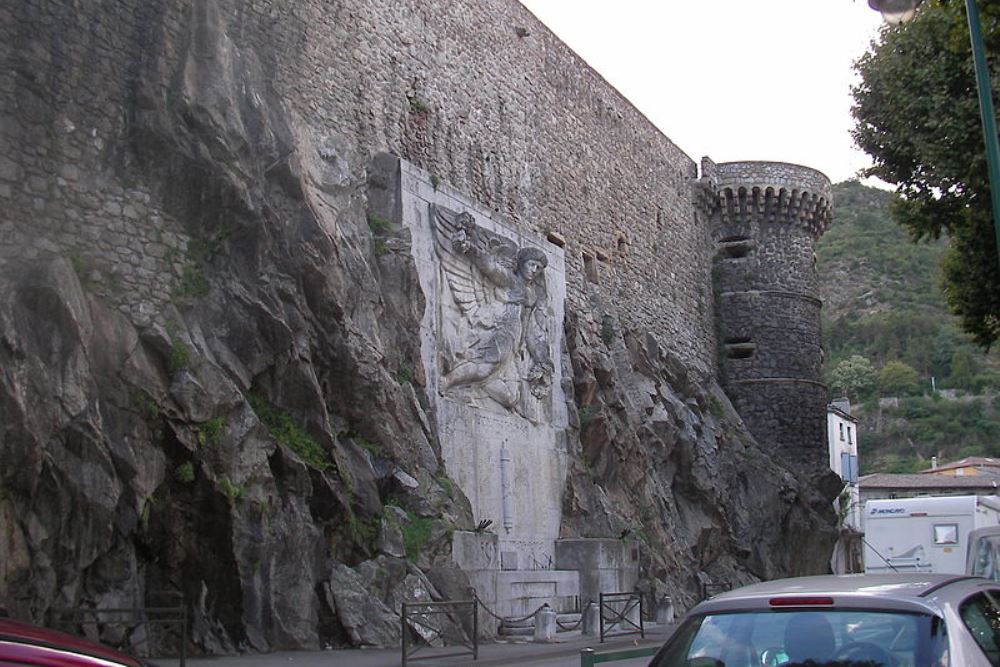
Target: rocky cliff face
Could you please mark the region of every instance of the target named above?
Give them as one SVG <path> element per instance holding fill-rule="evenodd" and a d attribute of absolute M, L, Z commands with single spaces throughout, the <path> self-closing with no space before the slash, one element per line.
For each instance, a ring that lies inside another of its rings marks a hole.
<path fill-rule="evenodd" d="M 267 55 L 236 47 L 213 3 L 193 3 L 189 25 L 170 26 L 155 6 L 138 15 L 151 52 L 107 85 L 121 92 L 116 124 L 85 134 L 85 89 L 59 85 L 60 63 L 81 35 L 52 26 L 61 4 L 40 2 L 1 10 L 7 32 L 52 34 L 52 42 L 5 46 L 3 192 L 0 328 L 0 604 L 19 616 L 43 621 L 52 608 L 153 606 L 180 594 L 191 612 L 192 642 L 205 652 L 396 643 L 399 602 L 463 593 L 461 574 L 449 566 L 450 532 L 474 529 L 468 502 L 446 476 L 425 407 L 417 332 L 424 302 L 402 232 L 372 224 L 367 213 L 367 157 L 347 135 L 316 133 L 271 88 Z M 646 586 L 668 590 L 684 606 L 697 599 L 702 581 L 733 584 L 780 575 L 823 571 L 834 535 L 830 488 L 820 492 L 817 471 L 790 471 L 754 442 L 715 383 L 666 352 L 659 335 L 628 326 L 623 312 L 597 295 L 570 308 L 565 324 L 574 457 L 564 503 L 564 535 L 618 537 L 639 542 Z M 103 639 L 139 642 L 143 636 L 108 626 Z"/>

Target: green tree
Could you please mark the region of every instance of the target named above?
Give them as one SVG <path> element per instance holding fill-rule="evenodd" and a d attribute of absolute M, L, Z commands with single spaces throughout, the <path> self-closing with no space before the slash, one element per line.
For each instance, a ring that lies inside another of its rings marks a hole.
<path fill-rule="evenodd" d="M 951 366 L 951 372 L 948 378 L 947 382 L 950 387 L 965 389 L 973 389 L 975 375 L 979 372 L 979 367 L 975 360 L 972 352 L 967 345 L 957 349 L 952 359 Z"/>
<path fill-rule="evenodd" d="M 852 355 L 838 364 L 830 374 L 830 383 L 833 388 L 842 392 L 849 398 L 853 400 L 867 396 L 875 385 L 877 374 L 870 361 L 865 357 L 858 355 Z"/>
<path fill-rule="evenodd" d="M 896 360 L 887 363 L 879 373 L 878 385 L 883 395 L 896 396 L 902 395 L 906 396 L 920 393 L 920 379 L 917 371 L 907 364 Z"/>
<path fill-rule="evenodd" d="M 853 90 L 855 127 L 852 133 L 857 145 L 872 156 L 874 165 L 866 172 L 896 186 L 899 197 L 890 208 L 893 219 L 908 229 L 914 239 L 937 238 L 944 232 L 950 238 L 950 247 L 942 269 L 948 303 L 977 344 L 988 348 L 1000 335 L 1000 270 L 993 230 L 988 178 L 972 59 L 963 3 L 952 0 L 927 0 L 914 20 L 900 27 L 884 27 L 880 41 L 854 65 L 862 80 Z M 984 35 L 994 81 L 1000 71 L 1000 3 L 980 3 Z"/>

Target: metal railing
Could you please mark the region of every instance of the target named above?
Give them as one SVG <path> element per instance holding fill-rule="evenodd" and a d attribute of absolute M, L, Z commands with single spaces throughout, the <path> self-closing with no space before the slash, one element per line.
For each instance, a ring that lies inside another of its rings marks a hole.
<path fill-rule="evenodd" d="M 49 611 L 50 623 L 53 627 L 68 629 L 75 634 L 87 634 L 79 631 L 86 626 L 117 625 L 140 627 L 146 627 L 147 631 L 145 637 L 137 642 L 133 640 L 135 633 L 131 633 L 129 645 L 125 648 L 131 651 L 145 645 L 148 654 L 157 649 L 153 645 L 151 628 L 157 626 L 173 626 L 178 628 L 180 633 L 179 658 L 180 667 L 186 666 L 187 635 L 187 608 L 183 603 L 177 606 L 146 607 L 138 608 L 54 608 Z M 70 623 L 72 627 L 67 628 L 65 622 Z"/>
<path fill-rule="evenodd" d="M 402 667 L 412 661 L 469 655 L 473 655 L 473 660 L 478 660 L 478 601 L 474 600 L 416 603 L 403 603 L 401 613 L 401 637 Z M 429 647 L 434 639 L 439 638 L 446 643 L 448 638 L 445 632 L 445 625 L 431 617 L 442 617 L 442 621 L 450 621 L 453 626 L 458 626 L 458 631 L 451 634 L 452 638 L 458 637 L 456 645 L 460 650 L 415 658 L 411 657 L 417 652 Z M 471 640 L 454 616 L 465 609 L 471 611 Z M 419 633 L 423 642 L 410 646 L 410 626 L 419 627 L 430 636 L 426 637 Z"/>
<path fill-rule="evenodd" d="M 603 643 L 607 635 L 616 628 L 626 628 L 615 633 L 616 635 L 633 634 L 638 633 L 644 639 L 643 611 L 642 594 L 638 592 L 621 592 L 619 593 L 600 593 L 599 597 L 600 621 L 600 642 Z M 638 623 L 628 617 L 632 614 L 633 610 L 637 610 Z"/>
<path fill-rule="evenodd" d="M 581 650 L 580 661 L 580 667 L 592 667 L 598 664 L 644 657 L 650 657 L 656 654 L 660 647 L 658 646 L 634 648 L 598 653 L 592 648 L 586 648 Z"/>

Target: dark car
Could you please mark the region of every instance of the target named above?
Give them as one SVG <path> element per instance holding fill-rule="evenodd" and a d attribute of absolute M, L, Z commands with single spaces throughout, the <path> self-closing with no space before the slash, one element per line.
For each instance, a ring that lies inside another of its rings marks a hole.
<path fill-rule="evenodd" d="M 1000 666 L 1000 583 L 977 577 L 928 573 L 807 577 L 753 584 L 712 598 L 694 606 L 650 663 L 650 667 L 984 667 Z"/>
<path fill-rule="evenodd" d="M 7 666 L 59 667 L 142 667 L 142 663 L 121 652 L 81 638 L 7 618 L 0 618 L 0 665 Z"/>

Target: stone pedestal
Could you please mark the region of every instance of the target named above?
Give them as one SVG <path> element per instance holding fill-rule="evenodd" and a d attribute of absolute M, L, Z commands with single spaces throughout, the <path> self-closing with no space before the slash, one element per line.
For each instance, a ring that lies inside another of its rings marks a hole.
<path fill-rule="evenodd" d="M 543 609 L 539 610 L 535 617 L 534 641 L 540 643 L 550 642 L 554 640 L 557 630 L 556 624 L 557 616 L 556 612 L 546 605 Z"/>
<path fill-rule="evenodd" d="M 496 534 L 456 531 L 453 536 L 453 562 L 469 575 L 470 582 L 483 602 L 498 615 L 509 617 L 523 616 L 531 613 L 543 604 L 547 604 L 556 612 L 571 612 L 576 610 L 580 599 L 579 572 L 551 569 L 535 570 L 504 570 L 500 569 L 499 540 Z M 487 616 L 481 617 L 481 627 L 490 627 L 493 623 Z"/>
<path fill-rule="evenodd" d="M 555 542 L 556 567 L 561 570 L 576 570 L 579 574 L 581 603 L 585 604 L 588 600 L 598 601 L 600 593 L 627 592 L 633 591 L 638 580 L 638 557 L 637 546 L 620 540 L 597 538 L 567 538 Z"/>

